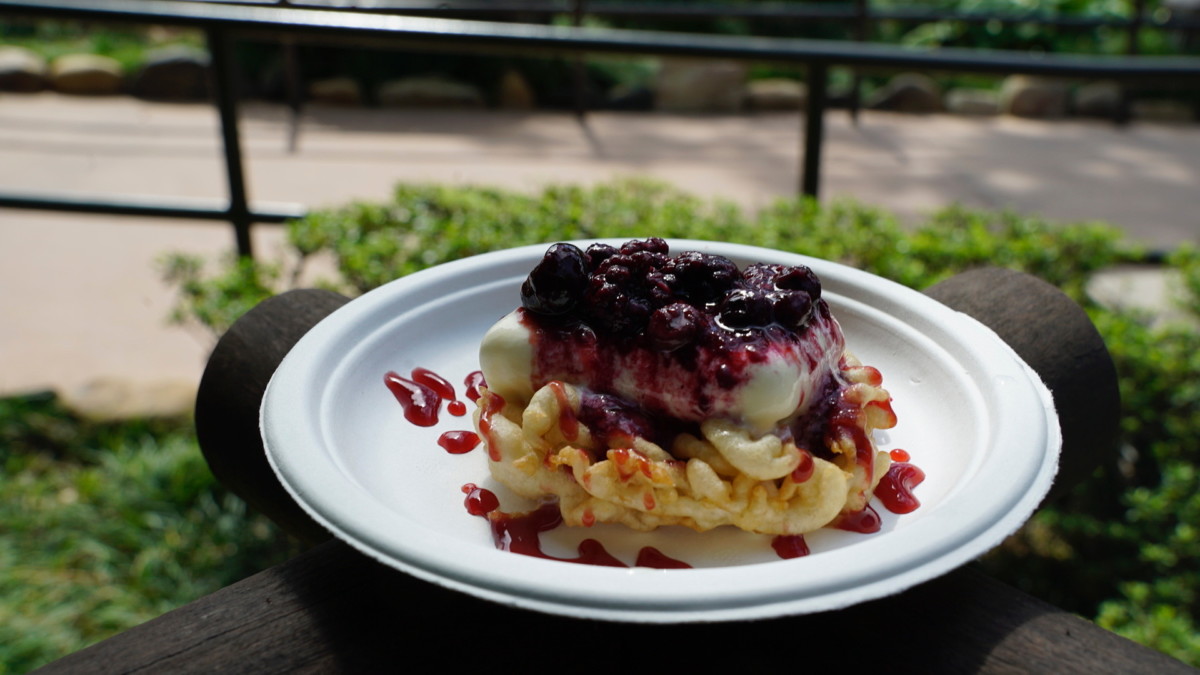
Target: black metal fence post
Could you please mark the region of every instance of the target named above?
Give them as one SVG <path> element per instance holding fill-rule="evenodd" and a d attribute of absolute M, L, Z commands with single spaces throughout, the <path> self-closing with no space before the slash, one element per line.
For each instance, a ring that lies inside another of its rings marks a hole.
<path fill-rule="evenodd" d="M 284 64 L 284 74 L 287 104 L 289 111 L 289 123 L 287 148 L 289 153 L 294 153 L 298 150 L 300 121 L 304 95 L 302 90 L 303 82 L 300 70 L 299 48 L 294 36 L 286 35 L 281 38 L 281 48 Z"/>
<path fill-rule="evenodd" d="M 575 114 L 581 122 L 585 119 L 589 107 L 587 77 L 585 57 L 584 53 L 576 53 L 572 62 L 573 89 Z M 585 5 L 585 0 L 573 0 L 571 9 L 572 25 L 578 28 L 583 25 L 583 21 L 586 10 Z"/>
<path fill-rule="evenodd" d="M 853 26 L 854 40 L 861 43 L 868 41 L 870 33 L 870 11 L 869 0 L 855 0 L 854 4 L 856 20 Z M 857 126 L 860 116 L 862 101 L 862 74 L 856 67 L 853 71 L 852 81 L 849 93 L 848 107 L 852 123 Z"/>
<path fill-rule="evenodd" d="M 814 61 L 808 67 L 808 93 L 805 112 L 801 184 L 801 192 L 804 197 L 818 198 L 819 192 L 824 113 L 826 106 L 826 93 L 828 77 L 828 65 L 821 61 Z"/>
<path fill-rule="evenodd" d="M 214 95 L 220 121 L 229 192 L 228 217 L 234 229 L 238 256 L 249 258 L 253 256 L 250 230 L 253 219 L 248 206 L 238 123 L 236 78 L 231 45 L 223 30 L 216 27 L 207 27 L 206 32 L 214 73 Z"/>

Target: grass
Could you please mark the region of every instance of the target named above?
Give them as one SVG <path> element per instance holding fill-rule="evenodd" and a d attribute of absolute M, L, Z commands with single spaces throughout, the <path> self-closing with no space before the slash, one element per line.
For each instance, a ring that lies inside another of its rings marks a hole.
<path fill-rule="evenodd" d="M 0 673 L 22 673 L 157 616 L 293 555 L 300 549 L 265 518 L 247 512 L 244 502 L 220 488 L 205 465 L 188 418 L 97 423 L 82 419 L 64 409 L 51 394 L 0 400 L 0 495 L 0 522 L 6 524 L 0 538 Z"/>

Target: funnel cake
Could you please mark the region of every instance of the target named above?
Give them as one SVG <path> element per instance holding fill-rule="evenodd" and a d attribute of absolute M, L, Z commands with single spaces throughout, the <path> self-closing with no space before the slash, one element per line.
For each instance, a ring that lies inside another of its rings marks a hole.
<path fill-rule="evenodd" d="M 570 244 L 552 245 L 521 287 L 522 306 L 495 324 L 481 343 L 480 360 L 485 382 L 475 415 L 494 478 L 518 494 L 535 500 L 556 499 L 566 524 L 620 523 L 642 531 L 675 524 L 703 531 L 723 525 L 774 535 L 802 534 L 863 512 L 891 459 L 873 446 L 872 431 L 893 427 L 896 421 L 879 372 L 847 354 L 841 329 L 821 295 L 820 281 L 808 267 L 756 264 L 742 270 L 727 258 L 691 251 L 671 255 L 663 239 L 647 239 L 614 247 L 598 243 L 583 250 Z"/>

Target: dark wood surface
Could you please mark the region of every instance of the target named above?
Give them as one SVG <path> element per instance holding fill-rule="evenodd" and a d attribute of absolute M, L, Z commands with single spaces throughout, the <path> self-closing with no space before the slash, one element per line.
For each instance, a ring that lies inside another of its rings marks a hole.
<path fill-rule="evenodd" d="M 348 301 L 347 297 L 328 291 L 307 289 L 281 294 L 262 302 L 224 334 L 210 356 L 198 389 L 195 415 L 198 439 L 207 462 L 215 477 L 249 504 L 301 539 L 313 543 L 328 539 L 328 533 L 311 519 L 290 497 L 276 478 L 266 459 L 259 431 L 259 406 L 269 380 L 291 347 L 314 325 Z"/>
<path fill-rule="evenodd" d="M 1115 451 L 1121 411 L 1115 367 L 1101 337 L 1082 308 L 1052 285 L 1029 275 L 1001 268 L 982 268 L 955 276 L 927 290 L 927 294 L 943 303 L 984 323 L 1020 355 L 1025 362 L 1039 374 L 1054 396 L 1065 443 L 1051 499 L 1086 478 Z"/>
<path fill-rule="evenodd" d="M 1026 595 L 967 566 L 897 595 L 835 612 L 752 622 L 669 625 L 642 625 L 574 620 L 514 609 L 437 587 L 375 562 L 328 536 L 293 504 L 267 468 L 257 430 L 257 410 L 266 381 L 292 344 L 313 324 L 347 300 L 334 294 L 306 290 L 288 293 L 262 304 L 236 324 L 216 347 L 198 394 L 197 423 L 205 455 L 222 481 L 297 536 L 318 544 L 305 554 L 46 667 L 44 672 L 305 672 L 367 672 L 399 670 L 430 661 L 445 669 L 494 668 L 503 663 L 542 670 L 560 663 L 576 670 L 595 671 L 634 667 L 692 669 L 709 664 L 748 668 L 865 668 L 886 672 L 1195 672 L 1187 666 Z M 1026 275 L 988 268 L 956 277 L 928 291 L 930 295 L 992 327 L 1041 375 L 1056 396 L 1064 431 L 1063 488 L 1086 476 L 1112 447 L 1119 404 L 1111 361 L 1087 315 L 1054 288 Z"/>
<path fill-rule="evenodd" d="M 822 672 L 947 673 L 996 672 L 1025 673 L 1193 673 L 1182 663 L 1126 640 L 998 582 L 969 566 L 895 596 L 830 613 L 755 622 L 677 625 L 636 625 L 575 620 L 511 609 L 432 586 L 370 560 L 339 541 L 329 541 L 296 558 L 46 667 L 46 673 L 120 673 L 138 670 L 173 673 L 400 672 L 416 665 L 425 670 L 494 670 L 505 664 L 542 673 L 558 664 L 574 672 L 619 672 L 625 669 L 659 672 L 699 671 L 704 664 L 727 664 L 744 673 L 821 668 Z"/>

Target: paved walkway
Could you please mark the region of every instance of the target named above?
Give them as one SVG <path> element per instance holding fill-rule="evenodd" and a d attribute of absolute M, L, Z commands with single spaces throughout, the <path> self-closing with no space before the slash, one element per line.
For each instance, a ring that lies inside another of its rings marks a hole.
<path fill-rule="evenodd" d="M 794 193 L 798 178 L 801 119 L 796 113 L 713 117 L 618 113 L 593 114 L 584 128 L 569 114 L 536 113 L 380 111 L 314 108 L 305 111 L 296 153 L 287 151 L 288 119 L 281 107 L 255 104 L 245 107 L 243 133 L 251 198 L 256 200 L 300 202 L 316 208 L 358 198 L 383 200 L 400 180 L 471 183 L 534 191 L 549 182 L 593 182 L 631 174 L 659 177 L 699 195 L 725 197 L 751 209 Z M 1011 208 L 1065 221 L 1104 220 L 1125 228 L 1133 238 L 1160 248 L 1200 238 L 1195 192 L 1200 182 L 1200 127 L 1139 124 L 1121 130 L 1103 122 L 1043 122 L 1006 118 L 975 119 L 866 113 L 857 127 L 837 111 L 828 114 L 822 197 L 850 196 L 910 218 L 952 202 L 987 208 Z M 143 384 L 179 382 L 184 390 L 195 385 L 212 340 L 165 324 L 171 297 L 154 263 L 167 250 L 215 256 L 233 246 L 229 229 L 212 224 L 0 210 L 0 395 L 52 387 L 68 393 L 107 377 Z M 222 198 L 225 192 L 216 116 L 210 106 L 151 104 L 130 99 L 87 99 L 45 95 L 0 97 L 0 190 Z M 267 256 L 279 247 L 279 228 L 260 227 L 255 245 Z"/>

